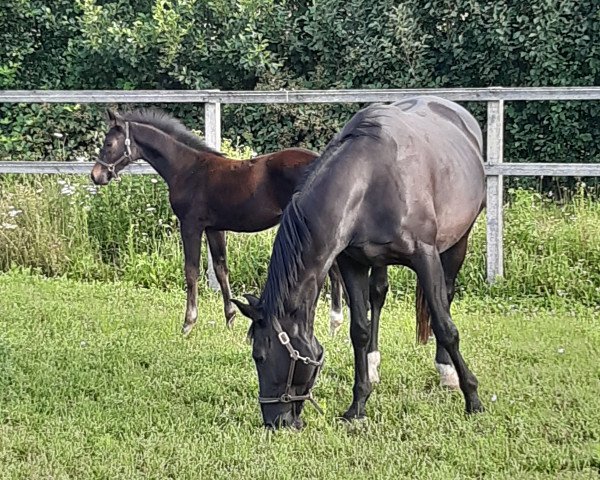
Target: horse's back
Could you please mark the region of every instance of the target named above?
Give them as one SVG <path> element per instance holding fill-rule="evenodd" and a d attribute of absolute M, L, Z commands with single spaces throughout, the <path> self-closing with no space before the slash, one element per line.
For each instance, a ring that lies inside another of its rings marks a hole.
<path fill-rule="evenodd" d="M 437 117 L 441 121 L 447 122 L 463 133 L 466 139 L 472 143 L 477 149 L 481 153 L 483 149 L 483 139 L 481 129 L 475 118 L 464 108 L 458 104 L 442 98 L 433 96 L 422 96 L 410 98 L 390 104 L 394 107 L 407 114 L 425 117 L 428 115 Z"/>
<path fill-rule="evenodd" d="M 455 244 L 468 230 L 481 210 L 485 196 L 485 180 L 482 161 L 482 134 L 476 120 L 463 108 L 452 102 L 434 97 L 417 97 L 386 105 L 372 105 L 360 111 L 344 128 L 332 146 L 332 157 L 338 157 L 338 175 L 348 178 L 350 169 L 356 179 L 353 183 L 364 189 L 359 194 L 364 213 L 356 216 L 362 220 L 356 223 L 355 239 L 385 243 L 397 235 L 436 243 L 441 252 Z M 381 238 L 374 240 L 373 232 L 380 232 Z"/>

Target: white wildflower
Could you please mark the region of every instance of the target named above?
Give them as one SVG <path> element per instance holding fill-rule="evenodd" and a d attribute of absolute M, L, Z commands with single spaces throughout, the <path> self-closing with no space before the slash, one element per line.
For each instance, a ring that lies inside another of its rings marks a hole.
<path fill-rule="evenodd" d="M 58 132 L 54 132 L 53 135 L 55 137 L 61 139 L 59 138 L 63 138 L 64 135 L 62 133 Z"/>
<path fill-rule="evenodd" d="M 153 207 L 150 207 L 146 208 L 146 211 L 149 212 L 155 212 L 156 210 L 157 209 Z"/>
<path fill-rule="evenodd" d="M 150 182 L 154 184 L 158 183 L 158 180 L 155 178 L 151 178 Z"/>
<path fill-rule="evenodd" d="M 56 181 L 58 182 L 57 183 L 60 185 L 66 185 L 66 181 L 60 179 Z"/>
<path fill-rule="evenodd" d="M 61 194 L 63 195 L 70 196 L 74 194 L 75 192 L 75 187 L 74 187 L 70 185 L 65 185 L 61 190 Z"/>
<path fill-rule="evenodd" d="M 6 230 L 13 230 L 17 228 L 17 225 L 8 223 L 6 223 L 6 222 L 2 224 L 2 228 Z"/>
<path fill-rule="evenodd" d="M 493 394 L 491 398 L 492 403 L 493 402 L 496 402 L 497 400 L 497 395 L 495 394 Z"/>
<path fill-rule="evenodd" d="M 11 209 L 8 213 L 10 217 L 14 218 L 15 217 L 22 213 L 22 210 L 15 209 Z"/>
<path fill-rule="evenodd" d="M 565 351 L 565 349 L 561 347 L 562 348 L 558 348 L 557 352 L 560 354 L 563 354 Z"/>

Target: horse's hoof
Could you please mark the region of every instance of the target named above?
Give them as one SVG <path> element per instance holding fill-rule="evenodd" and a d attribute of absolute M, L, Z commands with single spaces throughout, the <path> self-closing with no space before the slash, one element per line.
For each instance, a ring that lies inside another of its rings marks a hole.
<path fill-rule="evenodd" d="M 195 325 L 195 321 L 194 323 L 184 323 L 184 325 L 182 327 L 182 335 L 185 337 L 189 336 Z"/>
<path fill-rule="evenodd" d="M 481 413 L 485 413 L 485 408 L 478 399 L 466 405 L 466 413 L 470 415 L 472 414 Z"/>
<path fill-rule="evenodd" d="M 343 414 L 340 418 L 344 421 L 349 422 L 363 421 L 367 419 L 366 414 L 363 412 L 358 412 L 355 408 L 351 408 Z"/>

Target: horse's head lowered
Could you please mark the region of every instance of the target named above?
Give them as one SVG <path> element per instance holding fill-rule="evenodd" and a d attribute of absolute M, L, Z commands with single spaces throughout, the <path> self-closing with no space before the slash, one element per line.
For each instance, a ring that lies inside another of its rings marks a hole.
<path fill-rule="evenodd" d="M 248 304 L 233 300 L 243 314 L 253 321 L 248 335 L 252 340 L 252 354 L 257 370 L 259 382 L 259 401 L 265 426 L 269 428 L 289 427 L 302 428 L 303 424 L 300 415 L 306 400 L 311 401 L 319 411 L 321 411 L 313 397 L 311 392 L 324 360 L 324 350 L 312 333 L 302 332 L 298 323 L 286 319 L 264 318 L 260 300 L 252 295 L 245 295 Z M 286 332 L 282 327 L 282 323 L 288 327 Z"/>
<path fill-rule="evenodd" d="M 111 110 L 107 110 L 109 129 L 105 137 L 103 145 L 100 151 L 99 157 L 92 169 L 91 176 L 94 183 L 98 185 L 107 185 L 111 179 L 118 178 L 118 173 L 129 164 L 141 157 L 138 149 L 130 134 L 130 124 L 117 113 Z"/>

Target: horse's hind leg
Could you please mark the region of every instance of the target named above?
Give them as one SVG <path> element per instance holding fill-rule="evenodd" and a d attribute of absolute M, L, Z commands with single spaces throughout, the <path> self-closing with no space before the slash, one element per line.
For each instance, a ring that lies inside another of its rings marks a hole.
<path fill-rule="evenodd" d="M 355 367 L 355 373 L 352 404 L 342 416 L 348 420 L 365 418 L 365 404 L 372 390 L 372 386 L 368 376 L 368 366 L 367 356 L 371 333 L 367 313 L 369 285 L 369 268 L 359 263 L 342 253 L 337 259 L 347 292 L 351 312 L 350 333 L 354 351 Z"/>
<path fill-rule="evenodd" d="M 231 299 L 232 296 L 229 283 L 226 250 L 226 241 L 225 232 L 207 229 L 206 234 L 213 263 L 215 274 L 221 289 L 224 305 L 224 312 L 227 326 L 232 327 L 236 311 Z"/>
<path fill-rule="evenodd" d="M 455 292 L 455 282 L 465 257 L 467 250 L 469 231 L 455 245 L 440 255 L 441 262 L 443 267 L 449 308 L 451 307 Z M 459 389 L 459 382 L 456 370 L 448 353 L 440 343 L 436 340 L 436 345 L 435 366 L 440 375 L 440 385 L 453 389 Z"/>
<path fill-rule="evenodd" d="M 369 292 L 371 312 L 371 333 L 368 351 L 368 375 L 371 383 L 379 383 L 380 379 L 378 369 L 380 362 L 380 353 L 378 349 L 378 334 L 381 310 L 384 304 L 389 287 L 387 271 L 387 267 L 373 267 L 369 280 Z"/>
<path fill-rule="evenodd" d="M 331 336 L 335 336 L 339 330 L 343 322 L 342 304 L 343 290 L 342 278 L 337 263 L 335 261 L 329 271 L 329 275 L 331 287 L 330 325 L 330 332 Z"/>
<path fill-rule="evenodd" d="M 432 328 L 437 341 L 448 353 L 458 375 L 460 387 L 464 395 L 467 413 L 483 411 L 477 392 L 478 381 L 468 368 L 459 350 L 459 333 L 451 318 L 445 277 L 439 253 L 434 246 L 421 243 L 418 248 L 418 257 L 414 263 L 419 282 L 423 289 L 431 314 Z"/>

